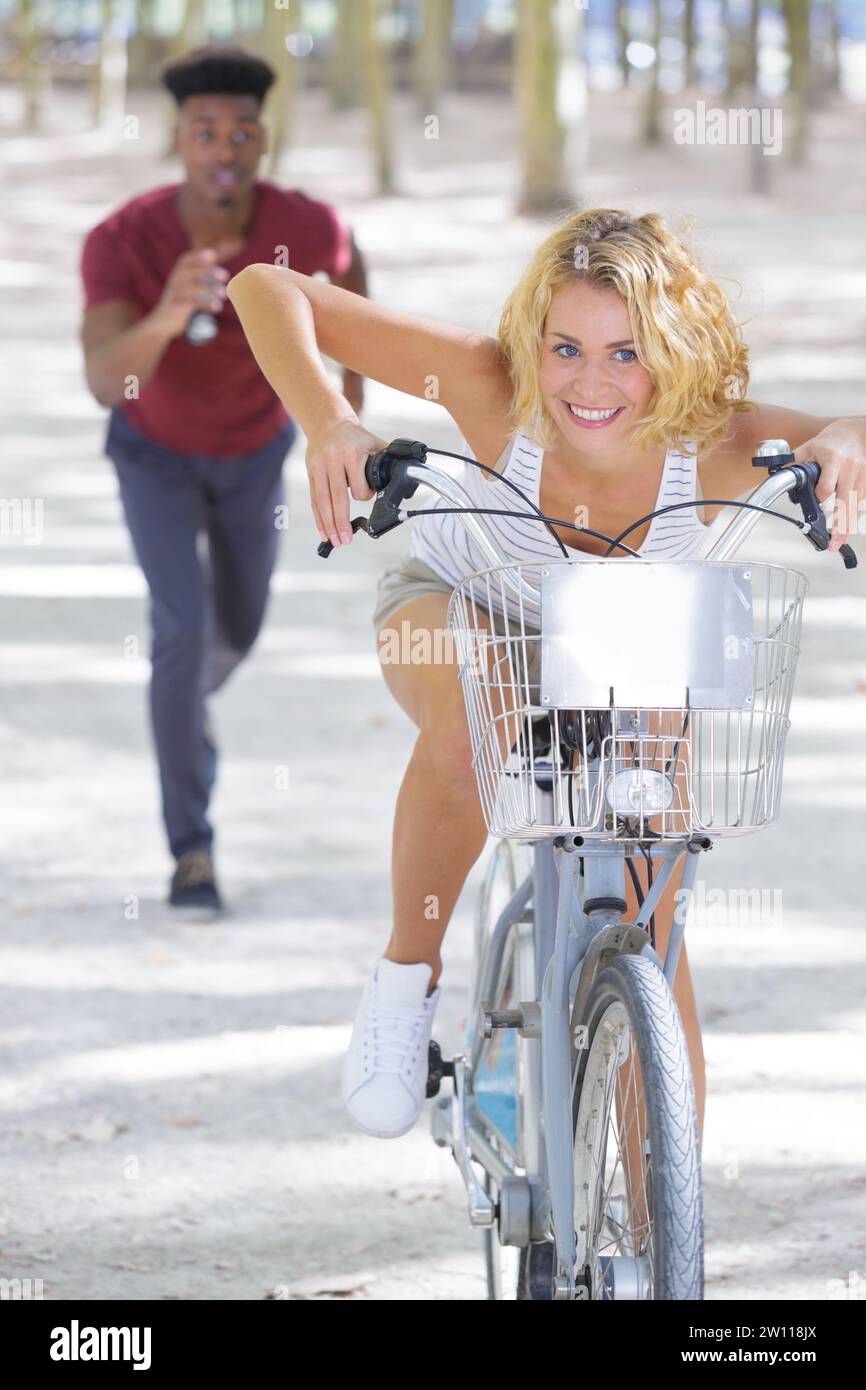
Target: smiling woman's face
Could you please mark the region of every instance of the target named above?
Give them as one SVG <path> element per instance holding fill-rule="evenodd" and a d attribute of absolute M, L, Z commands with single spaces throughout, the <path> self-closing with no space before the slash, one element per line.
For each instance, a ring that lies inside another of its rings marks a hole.
<path fill-rule="evenodd" d="M 585 281 L 576 281 L 555 292 L 544 325 L 540 362 L 540 386 L 546 407 L 568 444 L 585 452 L 606 450 L 612 442 L 622 445 L 646 411 L 653 394 L 653 383 L 645 367 L 638 361 L 626 304 L 616 289 L 595 286 Z"/>

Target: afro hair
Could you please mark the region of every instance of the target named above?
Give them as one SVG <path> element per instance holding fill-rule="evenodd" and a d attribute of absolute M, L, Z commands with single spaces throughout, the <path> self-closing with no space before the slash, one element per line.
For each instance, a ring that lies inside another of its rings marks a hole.
<path fill-rule="evenodd" d="M 189 97 L 200 95 L 252 95 L 260 106 L 275 79 L 275 72 L 266 62 L 237 47 L 212 46 L 195 50 L 168 65 L 162 73 L 162 82 L 179 106 Z"/>

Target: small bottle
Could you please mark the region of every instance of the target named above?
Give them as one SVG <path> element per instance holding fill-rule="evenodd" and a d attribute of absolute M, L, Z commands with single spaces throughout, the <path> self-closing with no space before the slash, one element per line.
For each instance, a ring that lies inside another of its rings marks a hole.
<path fill-rule="evenodd" d="M 194 345 L 200 345 L 212 340 L 218 334 L 218 324 L 216 318 L 205 310 L 198 310 L 193 313 L 188 322 L 185 335 L 188 342 Z"/>

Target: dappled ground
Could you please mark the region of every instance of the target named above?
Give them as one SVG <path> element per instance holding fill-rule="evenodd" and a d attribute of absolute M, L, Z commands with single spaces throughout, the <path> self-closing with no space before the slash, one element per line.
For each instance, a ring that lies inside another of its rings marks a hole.
<path fill-rule="evenodd" d="M 210 706 L 224 757 L 215 806 L 219 873 L 233 913 L 219 924 L 180 925 L 162 904 L 169 876 L 146 720 L 147 610 L 109 463 L 101 456 L 104 414 L 83 389 L 79 359 L 77 257 L 83 233 L 120 200 L 177 175 L 161 158 L 163 105 L 133 96 L 142 138 L 111 154 L 80 133 L 84 109 L 65 99 L 63 137 L 7 142 L 3 195 L 4 494 L 45 499 L 42 541 L 2 536 L 0 705 L 2 894 L 0 1076 L 5 1181 L 0 1203 L 0 1276 L 43 1279 L 46 1298 L 263 1298 L 268 1296 L 433 1299 L 484 1297 L 479 1235 L 468 1228 L 462 1185 L 450 1156 L 432 1146 L 427 1114 L 405 1139 L 385 1143 L 355 1131 L 339 1100 L 339 1068 L 361 987 L 388 938 L 390 813 L 414 735 L 382 686 L 369 621 L 377 571 L 408 542 L 399 532 L 375 547 L 362 538 L 324 565 L 316 556 L 300 445 L 287 466 L 293 505 L 265 630 L 254 655 Z M 780 527 L 761 530 L 748 552 L 802 569 L 812 581 L 789 747 L 783 822 L 764 834 L 717 847 L 705 863 L 705 888 L 781 891 L 781 907 L 753 923 L 694 921 L 687 932 L 709 1063 L 705 1152 L 708 1299 L 821 1299 L 853 1270 L 866 1278 L 866 1127 L 863 1122 L 866 925 L 860 864 L 866 816 L 866 567 L 851 575 Z M 819 113 L 811 168 L 795 174 L 772 161 L 773 201 L 748 196 L 746 151 L 666 148 L 648 159 L 630 139 L 637 115 L 619 96 L 595 101 L 591 163 L 580 188 L 588 202 L 695 215 L 698 242 L 714 272 L 742 282 L 757 397 L 829 414 L 862 412 L 866 364 L 862 115 L 830 107 Z M 465 97 L 448 101 L 435 143 L 407 103 L 397 109 L 404 196 L 372 200 L 360 118 L 330 115 L 316 93 L 306 98 L 281 178 L 341 207 L 371 264 L 373 294 L 392 304 L 494 331 L 500 303 L 546 224 L 513 216 L 515 128 L 508 107 Z M 370 385 L 365 420 L 381 436 L 412 435 L 453 448 L 458 436 L 437 407 Z M 447 938 L 437 1033 L 447 1053 L 459 1045 L 470 947 L 471 892 L 466 890 Z M 0 95 L 0 120 L 12 117 L 10 94 Z"/>

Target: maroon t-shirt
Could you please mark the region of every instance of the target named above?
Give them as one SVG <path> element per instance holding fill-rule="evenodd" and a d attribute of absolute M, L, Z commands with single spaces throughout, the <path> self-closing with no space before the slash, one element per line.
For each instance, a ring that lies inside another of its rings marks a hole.
<path fill-rule="evenodd" d="M 193 346 L 181 335 L 170 341 L 151 379 L 141 387 L 139 398 L 118 403 L 132 424 L 151 439 L 178 453 L 233 457 L 261 447 L 283 428 L 290 417 L 256 364 L 233 305 L 227 300 L 216 316 L 220 332 L 208 343 Z M 179 257 L 192 247 L 175 208 L 180 184 L 170 184 L 135 197 L 96 226 L 85 238 L 81 260 L 86 308 L 110 300 L 134 301 L 147 313 L 159 302 L 169 275 Z M 351 233 L 332 207 L 297 190 L 285 190 L 261 179 L 254 184 L 255 208 L 248 239 L 240 252 L 221 263 L 233 275 L 252 262 L 282 263 L 308 276 L 322 270 L 332 277 L 344 274 L 351 263 Z"/>

